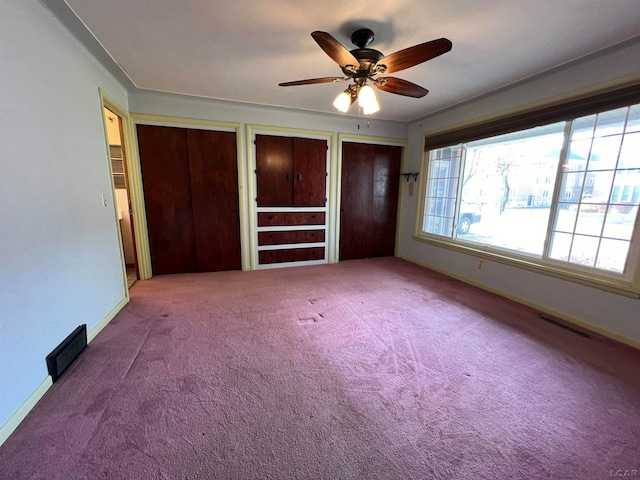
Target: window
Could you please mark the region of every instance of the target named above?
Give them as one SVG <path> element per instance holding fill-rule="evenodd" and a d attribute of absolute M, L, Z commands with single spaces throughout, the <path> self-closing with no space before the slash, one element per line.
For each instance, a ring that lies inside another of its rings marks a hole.
<path fill-rule="evenodd" d="M 428 214 L 425 219 L 424 230 L 440 235 L 451 236 L 454 222 L 454 208 L 458 185 L 458 178 L 461 155 L 461 149 L 457 147 L 448 147 L 434 152 L 427 176 L 429 198 L 428 203 Z"/>
<path fill-rule="evenodd" d="M 640 241 L 638 210 L 640 199 L 640 103 L 498 135 L 478 138 L 428 150 L 423 171 L 427 171 L 419 238 L 460 247 L 464 251 L 482 252 L 501 259 L 531 266 L 538 270 L 564 274 L 607 284 L 609 280 L 632 287 L 634 294 L 640 293 L 637 276 Z"/>

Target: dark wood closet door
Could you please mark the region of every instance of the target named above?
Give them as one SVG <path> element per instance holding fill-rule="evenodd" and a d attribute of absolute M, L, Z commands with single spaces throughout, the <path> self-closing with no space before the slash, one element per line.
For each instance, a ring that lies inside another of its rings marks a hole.
<path fill-rule="evenodd" d="M 192 208 L 191 183 L 187 150 L 187 139 L 185 130 L 178 128 L 138 125 L 137 129 L 145 199 L 151 257 L 154 274 L 164 274 L 190 272 L 196 271 L 195 241 Z"/>
<path fill-rule="evenodd" d="M 327 174 L 326 169 L 327 147 L 327 142 L 324 140 L 304 138 L 293 138 L 294 172 L 293 206 L 324 206 L 326 202 L 326 182 Z"/>
<path fill-rule="evenodd" d="M 293 197 L 293 143 L 291 138 L 278 136 L 256 135 L 256 139 L 257 201 L 257 206 L 291 206 Z"/>
<path fill-rule="evenodd" d="M 191 184 L 197 270 L 203 272 L 241 269 L 239 202 L 236 145 L 236 133 L 188 129 L 187 134 Z"/>
<path fill-rule="evenodd" d="M 341 195 L 340 260 L 344 260 L 394 255 L 401 156 L 401 147 L 352 143 L 344 142 L 343 149 Z"/>
<path fill-rule="evenodd" d="M 371 257 L 388 256 L 393 256 L 395 252 L 395 245 L 400 171 L 402 147 L 376 145 L 373 172 L 373 179 L 372 238 Z"/>
<path fill-rule="evenodd" d="M 371 223 L 373 205 L 372 201 L 373 193 L 373 164 L 374 146 L 367 144 L 345 143 L 343 145 L 341 185 L 341 204 L 340 209 L 341 213 L 340 228 L 340 260 L 347 260 L 370 257 L 372 252 L 371 242 L 372 238 Z"/>

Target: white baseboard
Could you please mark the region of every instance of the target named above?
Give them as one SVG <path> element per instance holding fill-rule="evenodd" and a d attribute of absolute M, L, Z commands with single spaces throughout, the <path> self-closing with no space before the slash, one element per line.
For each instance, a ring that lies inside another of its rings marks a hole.
<path fill-rule="evenodd" d="M 108 323 L 115 317 L 130 300 L 128 295 L 120 301 L 111 311 L 87 334 L 87 342 L 90 343 L 97 335 L 101 330 L 105 328 Z"/>
<path fill-rule="evenodd" d="M 46 378 L 17 410 L 0 428 L 0 446 L 1 446 L 27 415 L 36 404 L 53 384 L 52 377 L 48 375 Z"/>
<path fill-rule="evenodd" d="M 550 308 L 546 306 L 492 287 L 485 284 L 456 275 L 422 261 L 419 261 L 410 257 L 399 255 L 398 257 L 415 264 L 426 268 L 471 285 L 524 305 L 561 320 L 590 331 L 635 348 L 640 350 L 640 342 L 584 321 L 578 318 Z"/>
<path fill-rule="evenodd" d="M 45 379 L 25 401 L 18 409 L 0 428 L 0 446 L 4 443 L 53 384 L 52 377 L 48 375 Z M 129 301 L 128 295 L 121 301 L 88 333 L 87 338 L 89 344 L 97 335 L 115 316 Z"/>

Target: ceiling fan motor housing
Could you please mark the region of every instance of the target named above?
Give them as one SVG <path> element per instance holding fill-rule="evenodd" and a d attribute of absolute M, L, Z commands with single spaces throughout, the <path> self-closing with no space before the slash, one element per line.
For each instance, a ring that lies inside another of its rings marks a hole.
<path fill-rule="evenodd" d="M 350 52 L 360 63 L 360 69 L 369 69 L 373 65 L 374 65 L 384 57 L 382 53 L 374 49 L 366 48 L 359 49 L 355 49 Z"/>
<path fill-rule="evenodd" d="M 356 30 L 356 31 L 352 33 L 351 39 L 352 43 L 362 49 L 366 48 L 370 44 L 372 43 L 375 37 L 373 31 L 366 28 Z"/>
<path fill-rule="evenodd" d="M 357 71 L 353 71 L 343 68 L 343 72 L 348 76 L 352 76 L 356 79 L 365 77 L 364 71 L 370 74 L 381 73 L 379 72 L 373 72 L 377 62 L 384 58 L 383 54 L 377 50 L 366 47 L 372 43 L 375 37 L 373 31 L 366 28 L 354 31 L 351 37 L 351 42 L 359 48 L 349 51 L 359 61 L 359 65 L 355 66 Z"/>

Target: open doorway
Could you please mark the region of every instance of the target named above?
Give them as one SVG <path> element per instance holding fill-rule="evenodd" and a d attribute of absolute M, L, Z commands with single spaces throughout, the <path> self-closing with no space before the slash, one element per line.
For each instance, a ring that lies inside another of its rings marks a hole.
<path fill-rule="evenodd" d="M 109 156 L 113 178 L 114 194 L 121 238 L 121 244 L 126 271 L 127 284 L 130 288 L 139 278 L 139 274 L 136 255 L 133 216 L 128 182 L 126 156 L 122 120 L 119 115 L 104 106 L 104 113 L 109 149 Z"/>

